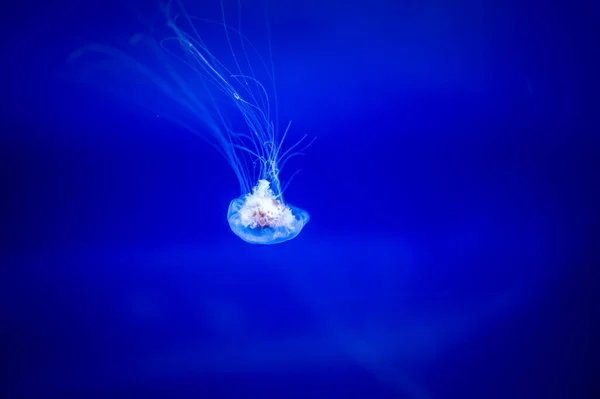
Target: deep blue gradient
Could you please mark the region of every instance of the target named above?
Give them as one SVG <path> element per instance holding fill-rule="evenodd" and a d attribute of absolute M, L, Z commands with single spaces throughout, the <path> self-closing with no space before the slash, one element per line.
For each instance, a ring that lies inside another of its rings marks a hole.
<path fill-rule="evenodd" d="M 285 200 L 309 212 L 312 219 L 297 238 L 277 246 L 247 245 L 230 231 L 226 217 L 229 202 L 240 195 L 237 180 L 221 156 L 196 136 L 132 102 L 142 99 L 171 113 L 183 112 L 127 71 L 95 82 L 101 86 L 122 81 L 127 95 L 111 95 L 81 82 L 82 67 L 67 64 L 68 55 L 80 46 L 95 42 L 125 48 L 131 35 L 161 26 L 158 2 L 88 1 L 67 3 L 20 2 L 2 14 L 0 161 L 3 205 L 0 212 L 0 398 L 85 398 L 359 398 L 460 399 L 592 398 L 598 331 L 594 319 L 598 224 L 598 90 L 599 8 L 594 4 L 574 6 L 548 2 L 334 1 L 271 2 L 268 9 L 282 123 L 293 119 L 291 137 L 318 136 L 317 142 L 289 166 L 302 169 L 287 190 Z M 262 53 L 269 50 L 262 2 L 243 0 L 243 29 Z M 190 14 L 219 20 L 218 0 L 187 3 Z M 236 3 L 225 1 L 227 15 L 235 19 Z M 215 54 L 226 56 L 228 50 L 217 46 Z M 219 43 L 215 30 L 206 37 Z M 152 64 L 148 54 L 134 54 Z"/>

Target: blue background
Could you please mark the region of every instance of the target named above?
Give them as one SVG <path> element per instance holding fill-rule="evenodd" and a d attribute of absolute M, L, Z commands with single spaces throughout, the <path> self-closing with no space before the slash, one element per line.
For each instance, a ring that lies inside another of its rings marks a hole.
<path fill-rule="evenodd" d="M 292 118 L 291 137 L 318 136 L 316 143 L 291 167 L 303 169 L 286 192 L 287 201 L 310 212 L 312 219 L 296 239 L 276 246 L 252 246 L 232 235 L 225 217 L 229 201 L 240 195 L 235 177 L 222 158 L 200 139 L 156 114 L 162 111 L 179 112 L 173 105 L 152 94 L 152 86 L 123 73 L 121 81 L 128 95 L 114 96 L 80 82 L 85 65 L 67 65 L 66 58 L 82 44 L 101 43 L 127 49 L 127 38 L 161 23 L 158 3 L 94 1 L 45 4 L 26 1 L 7 6 L 2 17 L 2 109 L 0 155 L 2 174 L 0 316 L 0 398 L 505 398 L 592 398 L 598 331 L 594 318 L 598 224 L 598 44 L 599 7 L 595 4 L 562 5 L 556 2 L 326 1 L 278 2 L 268 7 L 282 124 Z M 243 30 L 264 54 L 268 49 L 262 5 L 254 0 L 242 0 Z M 187 4 L 190 14 L 219 20 L 218 0 Z M 153 113 L 132 104 L 142 97 L 163 108 Z M 225 1 L 226 16 L 235 20 L 236 3 Z M 205 33 L 221 57 L 218 33 Z M 152 64 L 149 54 L 134 54 Z"/>

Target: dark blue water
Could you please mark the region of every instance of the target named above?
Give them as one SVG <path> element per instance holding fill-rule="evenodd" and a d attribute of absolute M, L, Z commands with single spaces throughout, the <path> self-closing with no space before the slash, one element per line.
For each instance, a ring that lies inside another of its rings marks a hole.
<path fill-rule="evenodd" d="M 301 170 L 285 193 L 287 201 L 310 212 L 311 220 L 298 237 L 280 245 L 260 246 L 244 243 L 230 231 L 225 215 L 230 201 L 240 195 L 235 175 L 218 153 L 195 136 L 160 114 L 184 112 L 159 94 L 152 85 L 124 69 L 86 85 L 81 78 L 88 65 L 66 63 L 69 54 L 81 46 L 95 42 L 126 49 L 130 37 L 139 32 L 161 35 L 164 31 L 158 2 L 95 1 L 45 4 L 26 1 L 6 7 L 2 19 L 0 152 L 3 206 L 0 215 L 0 398 L 36 398 L 436 398 L 593 398 L 598 329 L 594 317 L 598 224 L 598 133 L 597 26 L 600 16 L 597 6 L 534 2 L 494 2 L 310 1 L 269 4 L 268 15 L 281 121 L 293 120 L 290 137 L 317 136 L 317 141 L 289 167 Z M 263 55 L 270 51 L 263 2 L 242 0 L 243 30 Z M 190 14 L 212 19 L 221 18 L 219 0 L 187 2 Z M 216 31 L 205 28 L 218 56 L 228 56 Z M 237 19 L 237 2 L 225 1 L 226 18 Z M 143 62 L 157 66 L 150 54 L 130 50 Z M 159 109 L 153 113 L 134 104 L 142 100 Z M 122 88 L 115 96 L 102 88 Z"/>

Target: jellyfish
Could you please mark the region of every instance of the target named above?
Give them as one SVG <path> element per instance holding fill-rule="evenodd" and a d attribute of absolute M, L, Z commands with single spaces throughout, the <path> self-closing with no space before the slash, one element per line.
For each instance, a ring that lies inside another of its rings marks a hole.
<path fill-rule="evenodd" d="M 241 32 L 241 28 L 234 28 L 226 23 L 224 3 L 220 0 L 222 21 L 214 21 L 193 17 L 187 13 L 181 1 L 175 0 L 161 7 L 170 36 L 159 41 L 151 38 L 153 54 L 163 65 L 162 74 L 127 53 L 116 48 L 97 45 L 87 46 L 79 49 L 70 56 L 71 60 L 80 58 L 83 54 L 100 53 L 121 61 L 121 67 L 125 65 L 132 68 L 136 73 L 149 79 L 159 90 L 192 116 L 192 121 L 172 120 L 202 138 L 223 156 L 239 181 L 241 195 L 231 201 L 227 214 L 228 223 L 233 233 L 246 242 L 254 244 L 277 244 L 293 239 L 299 234 L 310 219 L 309 213 L 284 201 L 284 191 L 298 171 L 291 176 L 284 186 L 280 179 L 281 170 L 291 158 L 299 155 L 314 142 L 305 135 L 292 145 L 285 147 L 291 121 L 281 133 L 278 118 L 276 88 L 269 40 L 270 68 L 247 37 Z M 228 67 L 211 52 L 199 32 L 199 23 L 216 24 L 221 26 L 233 60 L 232 66 Z M 245 124 L 246 131 L 238 132 L 231 127 L 222 108 L 223 101 L 227 103 L 240 114 Z M 250 60 L 249 51 L 257 54 L 270 83 L 269 88 L 259 80 Z M 129 45 L 137 45 L 149 38 L 138 33 L 129 40 Z M 184 68 L 193 79 L 186 79 L 181 71 L 174 67 L 173 60 Z M 237 56 L 232 42 L 235 37 L 243 54 Z"/>

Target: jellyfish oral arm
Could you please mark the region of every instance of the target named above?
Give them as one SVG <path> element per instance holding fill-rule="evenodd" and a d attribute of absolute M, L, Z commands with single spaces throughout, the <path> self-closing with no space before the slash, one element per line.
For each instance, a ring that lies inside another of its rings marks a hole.
<path fill-rule="evenodd" d="M 260 180 L 254 188 L 252 193 L 246 195 L 244 204 L 240 210 L 240 221 L 244 227 L 257 228 L 273 227 L 272 228 L 284 227 L 289 229 L 293 229 L 294 217 L 290 208 L 277 200 L 273 192 L 270 188 L 270 183 L 266 180 Z"/>

